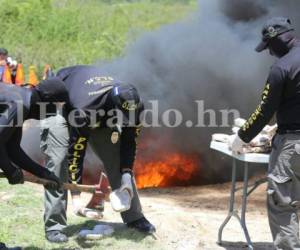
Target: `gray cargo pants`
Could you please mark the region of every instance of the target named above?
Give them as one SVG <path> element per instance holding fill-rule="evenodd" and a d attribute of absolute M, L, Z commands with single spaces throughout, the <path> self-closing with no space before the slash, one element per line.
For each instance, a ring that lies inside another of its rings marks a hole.
<path fill-rule="evenodd" d="M 69 135 L 65 120 L 62 116 L 58 115 L 57 116 L 48 118 L 42 122 L 41 135 L 41 146 L 42 150 L 46 155 L 46 166 L 60 178 L 65 181 L 67 180 L 67 163 L 66 158 L 68 146 Z M 120 145 L 119 143 L 113 144 L 111 140 L 112 129 L 100 128 L 102 129 L 92 129 L 90 136 L 89 143 L 95 153 L 102 161 L 111 186 L 113 190 L 120 187 L 121 179 L 119 156 Z M 45 228 L 45 232 L 56 230 L 62 231 L 66 227 L 67 221 L 66 215 L 67 197 L 67 192 L 62 192 L 46 190 L 45 193 L 45 216 L 44 214 Z M 134 197 L 132 201 L 130 210 L 120 213 L 125 224 L 143 217 L 142 210 L 138 194 L 136 188 L 135 183 L 133 183 L 134 189 Z"/>
<path fill-rule="evenodd" d="M 41 136 L 40 134 L 41 141 L 40 146 L 42 151 L 46 157 L 45 160 L 45 165 L 48 169 L 54 173 L 60 178 L 62 182 L 67 182 L 67 154 L 69 139 L 69 134 L 67 125 L 65 119 L 61 115 L 57 115 L 43 120 L 41 122 Z M 44 216 L 45 232 L 57 230 L 62 231 L 66 227 L 67 223 L 66 208 L 67 210 L 67 191 L 61 191 L 49 190 L 45 189 L 44 198 L 44 205 L 45 209 Z"/>
<path fill-rule="evenodd" d="M 300 249 L 299 230 L 299 221 L 297 212 L 300 207 L 300 134 L 289 134 L 279 135 L 277 134 L 273 141 L 273 147 L 270 158 L 268 173 L 267 207 L 268 211 L 269 223 L 273 238 L 274 244 L 276 249 L 289 250 L 287 249 L 293 250 Z"/>

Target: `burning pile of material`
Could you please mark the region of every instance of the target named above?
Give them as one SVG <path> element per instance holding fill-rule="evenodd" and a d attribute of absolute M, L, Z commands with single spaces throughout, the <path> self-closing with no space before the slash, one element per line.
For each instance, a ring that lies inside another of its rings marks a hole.
<path fill-rule="evenodd" d="M 157 187 L 181 186 L 189 184 L 191 180 L 198 176 L 200 172 L 199 162 L 199 158 L 197 155 L 189 154 L 185 155 L 181 153 L 167 153 L 162 155 L 159 159 L 151 161 L 146 161 L 138 160 L 135 166 L 136 171 L 136 180 L 138 188 Z"/>
<path fill-rule="evenodd" d="M 160 137 L 159 142 L 155 136 L 151 135 L 142 138 L 139 144 L 137 157 L 134 168 L 137 186 L 138 188 L 161 187 L 179 186 L 194 185 L 199 183 L 201 175 L 201 159 L 199 153 L 186 152 L 176 149 L 166 137 Z M 155 145 L 159 147 L 159 150 L 152 146 L 152 149 L 156 152 L 154 154 L 146 150 L 151 145 Z"/>

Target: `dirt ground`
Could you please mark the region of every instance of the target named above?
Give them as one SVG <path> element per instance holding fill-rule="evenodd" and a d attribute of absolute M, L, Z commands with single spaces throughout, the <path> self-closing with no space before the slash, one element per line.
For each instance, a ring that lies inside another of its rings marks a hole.
<path fill-rule="evenodd" d="M 230 183 L 214 185 L 209 186 L 159 189 L 152 189 L 140 190 L 140 194 L 144 212 L 148 219 L 157 226 L 157 230 L 158 240 L 163 249 L 183 249 L 187 250 L 198 249 L 212 250 L 225 249 L 233 250 L 238 249 L 247 249 L 244 236 L 236 219 L 233 217 L 223 232 L 223 239 L 226 243 L 221 246 L 217 244 L 218 229 L 227 215 L 228 203 L 230 188 Z M 266 185 L 264 184 L 251 194 L 248 203 L 246 218 L 250 236 L 254 244 L 255 249 L 273 249 L 271 235 L 269 230 L 266 210 L 265 205 L 265 195 Z M 119 216 L 111 208 L 109 203 L 105 203 L 105 208 L 104 221 L 119 221 Z M 236 209 L 240 207 L 241 190 L 237 195 L 237 204 Z M 237 185 L 241 186 L 242 182 Z"/>

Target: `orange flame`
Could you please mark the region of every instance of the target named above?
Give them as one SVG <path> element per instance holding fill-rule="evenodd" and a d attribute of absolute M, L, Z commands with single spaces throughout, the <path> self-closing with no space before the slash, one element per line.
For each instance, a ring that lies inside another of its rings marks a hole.
<path fill-rule="evenodd" d="M 180 186 L 189 184 L 190 181 L 196 177 L 199 177 L 200 169 L 199 165 L 200 163 L 198 155 L 187 155 L 179 153 L 169 153 L 161 159 L 156 161 L 147 162 L 143 162 L 138 159 L 135 165 L 135 171 L 137 186 L 138 188 L 157 187 Z"/>

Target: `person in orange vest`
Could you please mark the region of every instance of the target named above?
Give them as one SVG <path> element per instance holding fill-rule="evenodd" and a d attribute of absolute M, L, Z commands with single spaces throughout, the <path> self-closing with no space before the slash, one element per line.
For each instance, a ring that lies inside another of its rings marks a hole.
<path fill-rule="evenodd" d="M 12 57 L 7 57 L 7 64 L 10 70 L 11 74 L 12 83 L 15 84 L 16 75 L 17 71 L 17 68 L 18 64 L 16 60 L 12 59 Z"/>

